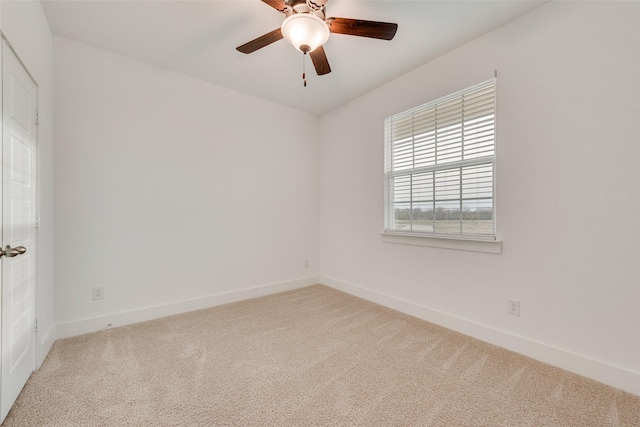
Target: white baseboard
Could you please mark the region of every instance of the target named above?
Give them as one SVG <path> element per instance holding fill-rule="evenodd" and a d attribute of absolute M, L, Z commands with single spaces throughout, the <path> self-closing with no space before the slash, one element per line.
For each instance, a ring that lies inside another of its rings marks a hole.
<path fill-rule="evenodd" d="M 330 278 L 321 276 L 318 281 L 324 285 L 390 308 L 461 333 L 515 352 L 526 356 L 600 382 L 636 395 L 640 395 L 640 373 L 616 366 L 520 336 L 422 306 L 405 300 Z"/>
<path fill-rule="evenodd" d="M 265 285 L 193 299 L 180 301 L 168 304 L 143 308 L 131 311 L 115 313 L 109 315 L 91 318 L 56 325 L 56 335 L 58 339 L 66 338 L 107 329 L 141 322 L 201 309 L 258 297 L 309 286 L 319 283 L 319 278 L 315 276 L 290 281 Z"/>

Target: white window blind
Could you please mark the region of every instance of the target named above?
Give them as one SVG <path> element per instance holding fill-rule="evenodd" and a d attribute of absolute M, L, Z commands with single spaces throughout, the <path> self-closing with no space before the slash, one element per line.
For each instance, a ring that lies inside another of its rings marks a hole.
<path fill-rule="evenodd" d="M 427 235 L 435 235 L 459 237 L 495 238 L 494 186 L 495 166 L 495 78 L 459 92 L 387 118 L 385 122 L 385 231 Z"/>

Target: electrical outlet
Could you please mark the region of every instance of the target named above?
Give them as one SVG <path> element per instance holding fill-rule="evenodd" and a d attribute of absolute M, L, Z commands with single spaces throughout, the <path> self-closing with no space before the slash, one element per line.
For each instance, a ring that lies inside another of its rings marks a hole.
<path fill-rule="evenodd" d="M 104 288 L 102 287 L 96 287 L 92 288 L 92 298 L 93 300 L 97 300 L 104 299 Z"/>
<path fill-rule="evenodd" d="M 509 299 L 508 302 L 508 314 L 511 314 L 516 316 L 520 316 L 520 302 L 519 300 L 515 300 Z"/>
<path fill-rule="evenodd" d="M 310 262 L 309 260 L 305 260 L 304 264 L 304 268 L 310 268 Z"/>

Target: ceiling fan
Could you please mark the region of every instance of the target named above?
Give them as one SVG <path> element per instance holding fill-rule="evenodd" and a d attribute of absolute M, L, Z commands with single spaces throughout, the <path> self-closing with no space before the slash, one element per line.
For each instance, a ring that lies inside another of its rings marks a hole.
<path fill-rule="evenodd" d="M 331 70 L 322 45 L 328 40 L 330 33 L 334 33 L 387 40 L 393 39 L 397 30 L 398 25 L 394 23 L 381 22 L 346 18 L 325 17 L 325 5 L 328 0 L 261 0 L 266 4 L 287 16 L 281 27 L 236 48 L 240 52 L 248 54 L 284 38 L 303 54 L 309 54 L 318 75 L 330 74 Z"/>

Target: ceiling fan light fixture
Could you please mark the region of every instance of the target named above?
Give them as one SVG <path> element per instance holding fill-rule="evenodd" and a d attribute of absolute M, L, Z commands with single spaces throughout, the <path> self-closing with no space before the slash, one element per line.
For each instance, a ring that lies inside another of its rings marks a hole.
<path fill-rule="evenodd" d="M 301 13 L 292 15 L 285 19 L 281 27 L 281 31 L 284 38 L 298 50 L 304 53 L 310 52 L 321 46 L 328 40 L 330 32 L 327 24 L 321 19 L 313 14 L 305 13 Z"/>

